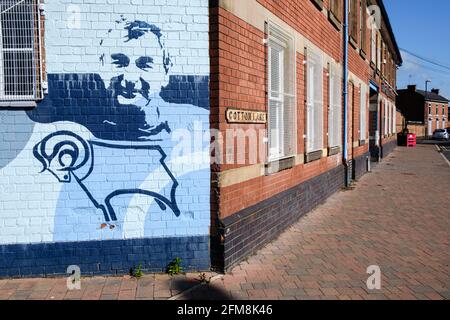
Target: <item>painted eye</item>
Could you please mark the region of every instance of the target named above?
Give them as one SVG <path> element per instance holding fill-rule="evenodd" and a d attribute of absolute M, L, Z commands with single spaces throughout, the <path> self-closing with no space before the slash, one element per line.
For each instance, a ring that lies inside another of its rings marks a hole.
<path fill-rule="evenodd" d="M 113 60 L 112 64 L 116 65 L 117 68 L 123 68 L 129 66 L 130 62 L 130 59 L 126 55 L 119 53 L 117 54 L 112 54 L 111 57 Z"/>
<path fill-rule="evenodd" d="M 136 66 L 141 69 L 144 70 L 148 69 L 152 69 L 153 68 L 151 65 L 153 62 L 153 58 L 149 57 L 141 57 L 136 60 Z"/>

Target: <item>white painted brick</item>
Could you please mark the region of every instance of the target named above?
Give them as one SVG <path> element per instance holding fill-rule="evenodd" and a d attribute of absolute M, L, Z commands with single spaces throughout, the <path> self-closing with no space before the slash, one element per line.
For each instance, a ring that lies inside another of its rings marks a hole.
<path fill-rule="evenodd" d="M 48 171 L 41 173 L 42 165 L 33 157 L 33 147 L 48 135 L 56 131 L 67 129 L 70 125 L 66 123 L 35 125 L 34 132 L 30 133 L 28 118 L 10 112 L 0 115 L 1 123 L 8 128 L 7 133 L 0 133 L 0 159 L 16 156 L 6 167 L 0 169 L 0 244 L 64 241 L 75 241 L 168 236 L 207 235 L 209 224 L 209 173 L 196 175 L 190 178 L 178 177 L 180 185 L 177 190 L 177 200 L 182 210 L 192 210 L 192 214 L 183 211 L 183 220 L 165 212 L 155 212 L 155 203 L 150 197 L 141 197 L 134 202 L 145 212 L 142 216 L 128 208 L 134 215 L 127 216 L 127 231 L 112 233 L 108 230 L 97 230 L 104 219 L 102 211 L 97 210 L 86 194 L 79 186 L 59 183 Z M 46 68 L 49 73 L 102 73 L 107 81 L 118 71 L 112 67 L 105 71 L 100 70 L 99 56 L 103 53 L 110 55 L 119 51 L 131 55 L 141 54 L 141 46 L 137 47 L 133 42 L 123 43 L 125 30 L 115 22 L 123 13 L 127 19 L 143 20 L 162 27 L 163 41 L 173 59 L 174 64 L 170 74 L 209 76 L 208 0 L 54 0 L 46 2 Z M 105 194 L 121 188 L 134 179 L 138 182 L 148 175 L 156 187 L 165 187 L 167 182 L 161 176 L 149 174 L 149 166 L 159 164 L 159 160 L 151 155 L 137 155 L 130 152 L 111 150 L 110 154 L 100 159 L 96 158 L 96 164 L 103 175 L 89 176 L 90 187 Z M 199 112 L 197 108 L 176 109 L 165 118 L 175 127 L 183 127 L 188 119 L 196 119 L 205 123 L 208 129 L 208 114 Z M 71 13 L 66 9 L 73 4 L 80 5 L 80 29 L 68 28 Z M 125 215 L 130 199 L 125 196 L 114 200 L 116 213 Z M 13 153 L 12 147 L 17 144 L 25 144 L 20 157 Z M 147 50 L 153 56 L 161 55 L 161 50 L 157 47 Z M 71 131 L 79 134 L 86 133 L 88 129 L 79 127 Z M 110 28 L 121 32 L 107 33 Z M 170 161 L 171 152 L 165 149 Z M 103 39 L 103 46 L 98 46 Z"/>

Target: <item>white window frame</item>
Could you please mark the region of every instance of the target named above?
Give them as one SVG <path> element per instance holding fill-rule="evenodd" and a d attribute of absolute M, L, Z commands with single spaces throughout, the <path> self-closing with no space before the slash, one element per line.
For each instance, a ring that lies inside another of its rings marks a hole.
<path fill-rule="evenodd" d="M 376 65 L 377 61 L 377 56 L 376 58 L 377 52 L 377 34 L 376 30 L 377 30 L 375 23 L 372 23 L 371 30 L 371 59 L 372 63 Z"/>
<path fill-rule="evenodd" d="M 396 105 L 394 102 L 392 105 L 392 134 L 396 134 L 397 133 L 396 130 Z"/>
<path fill-rule="evenodd" d="M 331 62 L 329 66 L 329 78 L 328 76 L 329 84 L 329 92 L 328 125 L 328 143 L 330 148 L 341 147 L 342 143 L 341 138 L 341 134 L 342 100 L 342 88 L 341 73 L 340 68 L 335 62 Z"/>
<path fill-rule="evenodd" d="M 306 147 L 306 152 L 310 153 L 323 150 L 323 60 L 321 54 L 315 52 L 310 48 L 307 49 L 306 70 L 306 91 L 306 119 L 307 125 L 306 136 L 307 140 Z M 320 78 L 315 82 L 315 75 Z"/>
<path fill-rule="evenodd" d="M 42 62 L 41 41 L 41 19 L 39 9 L 40 11 L 39 5 L 40 1 L 34 0 L 31 5 L 36 6 L 35 10 L 39 13 L 37 14 L 38 20 L 33 22 L 33 30 L 33 34 L 37 32 L 37 38 L 38 43 L 35 43 L 36 37 L 33 37 L 32 48 L 3 48 L 2 14 L 7 11 L 7 10 L 0 14 L 0 108 L 4 104 L 7 106 L 11 106 L 7 103 L 21 101 L 34 101 L 38 100 L 38 96 L 43 97 L 43 84 L 38 85 L 37 81 L 37 72 L 40 72 L 39 78 L 42 83 L 43 76 L 42 71 L 43 67 Z M 3 56 L 4 52 L 31 52 L 32 54 L 33 86 L 33 95 L 17 94 L 6 94 L 5 91 L 4 58 Z M 37 63 L 39 63 L 38 70 L 36 70 Z M 34 51 L 37 46 L 38 52 Z M 37 26 L 37 31 L 34 30 Z M 20 0 L 16 3 L 19 4 Z M 37 58 L 40 61 L 36 61 Z"/>
<path fill-rule="evenodd" d="M 368 91 L 366 86 L 363 82 L 360 87 L 360 140 L 364 142 L 367 138 L 367 115 L 368 105 L 367 100 L 368 102 L 367 93 Z"/>
<path fill-rule="evenodd" d="M 384 136 L 386 137 L 388 134 L 388 101 L 386 100 L 385 99 L 383 103 L 384 109 Z"/>
<path fill-rule="evenodd" d="M 275 23 L 269 21 L 267 25 L 268 38 L 266 42 L 268 49 L 268 59 L 267 67 L 268 81 L 267 85 L 268 89 L 268 98 L 267 102 L 268 108 L 268 161 L 272 162 L 295 156 L 297 152 L 297 134 L 296 81 L 296 62 L 295 39 L 291 34 Z M 278 93 L 272 90 L 272 54 L 275 47 L 282 48 L 279 61 L 280 81 L 280 85 Z M 276 123 L 277 129 L 271 128 L 272 119 L 274 116 L 271 106 L 271 102 L 275 102 L 281 105 L 276 111 Z M 286 61 L 285 54 L 290 54 L 289 56 L 292 60 Z M 292 86 L 286 86 L 286 81 L 292 81 Z M 292 74 L 286 74 L 287 70 L 290 66 Z M 271 145 L 274 140 L 276 141 L 276 146 Z M 287 143 L 290 147 L 286 150 Z M 293 50 L 287 53 L 286 50 Z M 291 103 L 290 109 L 287 106 Z"/>
<path fill-rule="evenodd" d="M 386 122 L 387 130 L 387 135 L 388 137 L 391 133 L 391 104 L 389 100 L 387 100 L 387 106 L 386 104 L 387 114 L 387 124 Z"/>

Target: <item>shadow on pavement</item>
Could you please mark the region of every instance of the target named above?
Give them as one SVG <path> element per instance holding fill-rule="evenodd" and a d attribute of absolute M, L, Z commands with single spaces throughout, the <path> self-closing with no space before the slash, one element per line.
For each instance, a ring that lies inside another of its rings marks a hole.
<path fill-rule="evenodd" d="M 192 290 L 183 294 L 179 299 L 182 300 L 232 300 L 231 295 L 222 289 L 214 285 L 214 283 L 204 283 L 198 282 L 198 286 L 193 288 L 192 282 L 185 279 L 179 278 L 181 279 L 174 279 L 172 283 L 172 288 L 181 292 L 194 288 Z"/>

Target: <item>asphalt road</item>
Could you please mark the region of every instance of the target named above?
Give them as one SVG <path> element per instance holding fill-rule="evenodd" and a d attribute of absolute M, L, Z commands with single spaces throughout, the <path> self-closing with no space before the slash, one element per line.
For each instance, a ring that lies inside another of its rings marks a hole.
<path fill-rule="evenodd" d="M 443 154 L 450 162 L 450 141 L 444 141 L 428 140 L 424 140 L 417 143 L 424 144 L 433 144 L 439 146 L 443 150 Z"/>

